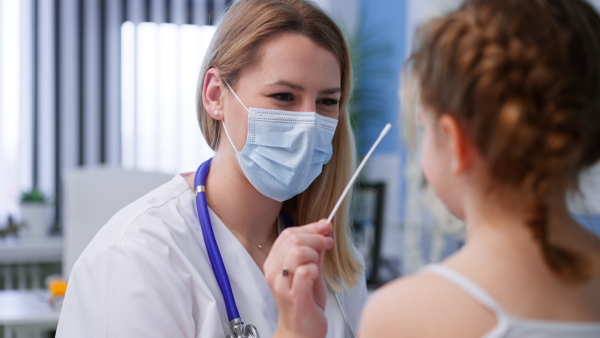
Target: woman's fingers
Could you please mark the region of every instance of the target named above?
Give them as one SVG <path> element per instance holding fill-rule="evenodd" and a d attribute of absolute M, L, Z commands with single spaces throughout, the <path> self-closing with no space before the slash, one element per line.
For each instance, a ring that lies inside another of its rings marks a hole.
<path fill-rule="evenodd" d="M 332 237 L 328 236 L 324 236 L 319 234 L 311 234 L 300 232 L 288 231 L 284 231 L 279 237 L 276 241 L 274 245 L 272 250 L 287 249 L 295 247 L 304 246 L 310 247 L 317 251 L 322 252 L 329 249 L 333 247 L 333 241 Z"/>
<path fill-rule="evenodd" d="M 270 271 L 269 275 L 266 275 L 267 280 L 273 282 L 277 291 L 282 291 L 287 292 L 291 286 L 291 282 L 294 278 L 299 267 L 306 264 L 315 264 L 320 267 L 320 256 L 318 252 L 309 247 L 303 247 L 301 246 L 292 248 L 286 253 L 285 257 L 282 257 L 280 262 L 275 263 L 275 267 L 273 269 L 269 268 L 265 268 L 265 271 Z M 280 271 L 277 270 L 276 266 L 281 266 Z"/>
<path fill-rule="evenodd" d="M 272 292 L 276 295 L 276 299 L 278 295 L 282 299 L 287 299 L 293 280 L 295 274 L 291 273 L 285 277 L 283 273 L 283 268 L 280 270 L 274 270 L 272 274 L 266 275 L 268 284 L 271 286 Z"/>
<path fill-rule="evenodd" d="M 283 260 L 283 265 L 285 269 L 288 269 L 289 273 L 294 273 L 298 267 L 304 264 L 312 263 L 319 264 L 320 260 L 319 253 L 315 250 L 309 247 L 303 246 L 295 247 L 290 250 L 287 255 Z"/>
<path fill-rule="evenodd" d="M 272 251 L 264 266 L 265 276 L 268 282 L 275 282 L 278 277 L 289 277 L 285 280 L 291 280 L 298 267 L 304 264 L 313 263 L 321 267 L 321 254 L 316 250 L 309 246 L 300 246 L 294 246 L 289 248 L 285 251 L 276 254 Z M 289 290 L 290 283 L 284 283 L 284 285 L 277 285 L 282 286 Z M 283 269 L 287 270 L 287 276 L 284 276 Z"/>
<path fill-rule="evenodd" d="M 321 219 L 319 221 L 301 226 L 291 227 L 286 228 L 284 231 L 292 230 L 300 233 L 319 234 L 326 236 L 331 236 L 332 232 L 332 223 L 327 223 L 326 219 Z"/>
<path fill-rule="evenodd" d="M 274 244 L 274 250 L 278 247 L 290 247 L 303 245 L 311 247 L 318 251 L 324 251 L 330 249 L 333 245 L 333 239 L 331 238 L 332 232 L 332 227 L 331 223 L 327 223 L 325 219 L 321 221 L 301 226 L 287 228 L 283 231 L 281 233 Z"/>
<path fill-rule="evenodd" d="M 265 277 L 275 293 L 282 295 L 288 295 L 292 286 L 292 281 L 296 280 L 297 269 L 302 266 L 312 264 L 317 267 L 318 272 L 322 264 L 322 257 L 325 251 L 333 247 L 334 242 L 330 235 L 323 235 L 331 233 L 331 224 L 323 220 L 318 222 L 302 226 L 290 228 L 283 231 L 277 239 L 272 248 L 267 259 L 264 264 Z M 301 269 L 302 276 L 299 279 L 305 279 L 306 275 L 305 267 Z M 283 274 L 286 269 L 286 275 Z"/>
<path fill-rule="evenodd" d="M 303 226 L 288 228 L 282 232 L 275 242 L 264 265 L 265 276 L 277 302 L 279 311 L 279 327 L 283 330 L 287 329 L 294 333 L 296 328 L 314 328 L 316 321 L 320 320 L 326 324 L 324 314 L 326 295 L 326 288 L 323 276 L 321 272 L 322 261 L 325 251 L 332 248 L 334 244 L 332 237 L 332 225 L 324 220 Z"/>
<path fill-rule="evenodd" d="M 272 289 L 276 296 L 280 297 L 280 299 L 287 299 L 291 304 L 295 304 L 301 307 L 308 306 L 314 303 L 314 286 L 318 279 L 321 278 L 320 269 L 318 265 L 314 263 L 309 263 L 298 266 L 293 273 L 287 276 L 280 275 L 276 277 Z"/>
<path fill-rule="evenodd" d="M 283 234 L 277 239 L 270 252 L 268 258 L 265 262 L 263 268 L 268 282 L 274 282 L 274 278 L 284 270 L 282 269 L 287 269 L 293 275 L 297 266 L 312 262 L 320 266 L 325 251 L 333 247 L 334 243 L 331 237 L 315 234 L 309 234 L 302 232 L 289 231 L 285 236 Z"/>
<path fill-rule="evenodd" d="M 296 269 L 290 291 L 294 298 L 301 302 L 306 301 L 313 302 L 313 287 L 315 282 L 320 276 L 320 269 L 318 265 L 314 263 L 308 263 L 300 266 Z"/>

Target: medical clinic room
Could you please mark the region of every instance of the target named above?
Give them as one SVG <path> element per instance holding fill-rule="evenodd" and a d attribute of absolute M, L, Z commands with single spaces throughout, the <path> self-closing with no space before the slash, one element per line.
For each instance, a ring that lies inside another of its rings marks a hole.
<path fill-rule="evenodd" d="M 0 338 L 350 338 L 413 337 L 600 338 L 600 0 L 0 0 Z"/>

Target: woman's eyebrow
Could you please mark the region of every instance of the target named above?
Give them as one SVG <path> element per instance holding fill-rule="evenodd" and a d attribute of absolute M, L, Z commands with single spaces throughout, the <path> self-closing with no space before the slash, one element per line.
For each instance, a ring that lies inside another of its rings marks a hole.
<path fill-rule="evenodd" d="M 283 85 L 291 88 L 298 91 L 305 91 L 304 87 L 300 86 L 300 85 L 289 82 L 287 81 L 281 80 L 268 84 L 267 86 Z M 318 92 L 320 93 L 318 94 L 333 94 L 342 92 L 341 88 L 337 87 L 335 88 L 326 89 Z"/>
<path fill-rule="evenodd" d="M 323 94 L 325 94 L 326 95 L 340 93 L 342 92 L 341 88 L 337 87 L 336 88 L 332 88 L 323 90 L 318 93 Z"/>
<path fill-rule="evenodd" d="M 287 86 L 295 90 L 302 91 L 306 90 L 301 86 L 297 84 L 292 83 L 287 81 L 281 80 L 278 81 L 274 82 L 267 85 L 268 86 L 282 85 Z"/>

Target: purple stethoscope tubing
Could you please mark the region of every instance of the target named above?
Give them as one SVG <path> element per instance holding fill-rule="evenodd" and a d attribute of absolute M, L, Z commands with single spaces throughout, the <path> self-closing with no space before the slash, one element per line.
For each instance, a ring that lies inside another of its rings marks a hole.
<path fill-rule="evenodd" d="M 243 321 L 240 317 L 226 269 L 223 262 L 214 234 L 209 216 L 205 189 L 206 178 L 211 166 L 212 158 L 200 165 L 195 174 L 194 180 L 194 184 L 196 195 L 196 206 L 203 237 L 211 265 L 223 297 L 233 334 L 226 337 L 259 337 L 258 332 L 254 326 L 250 324 L 244 328 Z M 343 306 L 338 292 L 334 292 L 336 299 L 341 311 L 348 330 L 352 337 L 356 337 L 355 333 L 350 323 L 345 310 Z M 281 213 L 286 228 L 293 225 L 292 219 L 285 213 Z M 240 334 L 243 330 L 244 334 Z"/>
<path fill-rule="evenodd" d="M 208 211 L 205 189 L 199 189 L 199 187 L 205 187 L 206 178 L 212 162 L 212 158 L 200 165 L 195 174 L 194 183 L 196 194 L 196 199 L 197 211 L 205 244 L 212 267 L 223 297 L 227 312 L 229 321 L 231 321 L 240 317 L 226 269 L 224 265 L 222 257 L 215 238 Z"/>

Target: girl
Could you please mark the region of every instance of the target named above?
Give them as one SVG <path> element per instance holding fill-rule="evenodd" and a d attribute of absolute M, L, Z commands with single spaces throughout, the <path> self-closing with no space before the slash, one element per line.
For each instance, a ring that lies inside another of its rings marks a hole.
<path fill-rule="evenodd" d="M 580 171 L 600 160 L 600 16 L 583 0 L 468 0 L 456 11 L 426 24 L 419 33 L 419 45 L 410 60 L 409 67 L 420 93 L 420 121 L 424 134 L 421 164 L 426 178 L 447 207 L 467 223 L 467 245 L 441 264 L 427 267 L 420 273 L 391 283 L 375 294 L 368 305 L 360 325 L 360 337 L 600 337 L 600 240 L 574 221 L 566 207 L 566 193 L 573 188 Z"/>

